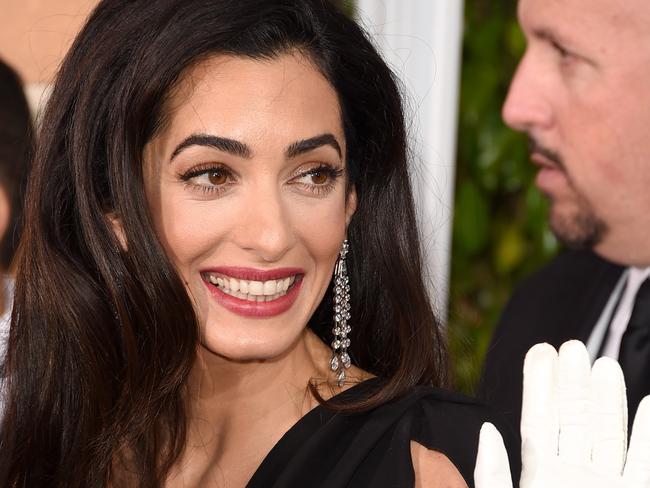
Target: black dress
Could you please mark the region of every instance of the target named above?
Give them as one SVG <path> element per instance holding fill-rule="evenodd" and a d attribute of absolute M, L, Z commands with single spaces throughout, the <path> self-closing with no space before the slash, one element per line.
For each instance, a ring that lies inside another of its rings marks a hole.
<path fill-rule="evenodd" d="M 447 456 L 464 478 L 470 488 L 474 486 L 473 474 L 478 446 L 479 431 L 483 422 L 490 421 L 501 431 L 508 449 L 516 448 L 511 433 L 503 431 L 502 423 L 477 401 L 444 390 L 428 387 L 415 387 L 405 396 L 364 413 L 347 415 L 333 413 L 322 406 L 317 406 L 297 422 L 280 440 L 268 454 L 249 482 L 246 488 L 310 488 L 314 487 L 399 488 L 414 486 L 414 474 L 410 451 L 410 441 L 414 440 L 426 447 L 440 452 Z M 357 400 L 365 397 L 381 384 L 381 380 L 375 378 L 361 383 L 337 395 L 337 399 Z"/>

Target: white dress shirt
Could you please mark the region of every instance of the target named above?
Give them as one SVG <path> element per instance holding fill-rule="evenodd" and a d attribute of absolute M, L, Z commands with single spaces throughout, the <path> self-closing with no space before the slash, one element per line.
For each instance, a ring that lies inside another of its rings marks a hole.
<path fill-rule="evenodd" d="M 650 275 L 650 267 L 645 268 L 629 268 L 623 272 L 589 338 L 587 346 L 592 362 L 597 358 L 604 340 L 604 347 L 602 347 L 602 356 L 618 359 L 621 341 L 631 315 L 637 293 L 641 285 Z"/>

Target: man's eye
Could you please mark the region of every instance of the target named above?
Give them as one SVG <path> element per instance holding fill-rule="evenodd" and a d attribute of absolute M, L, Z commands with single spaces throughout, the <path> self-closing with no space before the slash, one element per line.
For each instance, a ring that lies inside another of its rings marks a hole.
<path fill-rule="evenodd" d="M 567 58 L 572 56 L 572 53 L 570 52 L 565 48 L 561 45 L 556 42 L 551 43 L 556 52 L 560 55 L 561 58 Z"/>

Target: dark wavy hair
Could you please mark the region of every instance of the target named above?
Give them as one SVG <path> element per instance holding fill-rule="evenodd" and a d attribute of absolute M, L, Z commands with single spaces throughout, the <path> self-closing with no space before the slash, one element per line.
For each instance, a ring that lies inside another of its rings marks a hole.
<path fill-rule="evenodd" d="M 9 270 L 20 238 L 23 208 L 24 188 L 33 142 L 33 132 L 31 115 L 20 78 L 12 68 L 0 59 L 0 183 L 6 193 L 10 208 L 10 216 L 7 228 L 0 244 L 0 270 L 4 272 Z"/>
<path fill-rule="evenodd" d="M 0 485 L 12 487 L 103 487 L 116 480 L 116 461 L 123 461 L 142 487 L 160 486 L 184 449 L 186 434 L 185 383 L 196 356 L 198 325 L 188 294 L 154 231 L 143 188 L 142 149 L 165 122 L 165 102 L 187 69 L 218 53 L 266 60 L 296 49 L 309 57 L 337 91 L 342 109 L 350 177 L 358 195 L 358 209 L 349 226 L 353 326 L 351 355 L 358 366 L 385 379 L 380 390 L 362 403 L 335 406 L 346 412 L 363 411 L 400 396 L 416 384 L 443 385 L 446 375 L 446 357 L 441 334 L 422 280 L 422 262 L 406 156 L 406 141 L 402 105 L 394 77 L 360 28 L 327 0 L 104 0 L 97 6 L 64 60 L 43 120 L 28 191 L 25 232 L 19 260 L 14 311 L 5 366 L 7 399 L 0 440 Z M 329 342 L 331 288 L 309 324 L 324 341 Z M 129 248 L 123 252 L 106 215 L 120 218 Z"/>

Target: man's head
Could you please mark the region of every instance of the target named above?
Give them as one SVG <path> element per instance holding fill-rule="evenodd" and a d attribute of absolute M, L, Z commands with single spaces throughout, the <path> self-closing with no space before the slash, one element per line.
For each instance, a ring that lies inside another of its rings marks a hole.
<path fill-rule="evenodd" d="M 519 0 L 519 19 L 527 41 L 527 50 L 519 66 L 503 109 L 504 121 L 513 128 L 527 132 L 531 139 L 531 157 L 540 168 L 536 183 L 551 201 L 550 224 L 559 239 L 573 247 L 590 247 L 607 259 L 624 264 L 642 266 L 650 266 L 650 28 L 650 2 L 646 0 Z"/>

